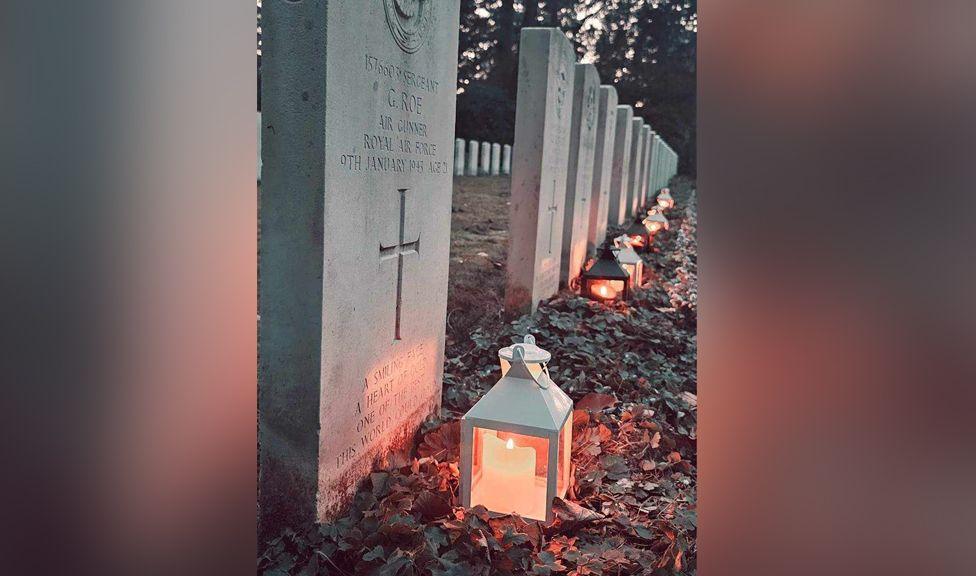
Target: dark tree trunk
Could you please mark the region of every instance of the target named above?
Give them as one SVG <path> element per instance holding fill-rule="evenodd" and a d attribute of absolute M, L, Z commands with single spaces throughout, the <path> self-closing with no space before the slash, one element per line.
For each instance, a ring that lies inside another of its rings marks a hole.
<path fill-rule="evenodd" d="M 530 27 L 539 25 L 539 4 L 538 0 L 526 0 L 524 4 L 524 10 L 522 27 Z"/>
<path fill-rule="evenodd" d="M 517 86 L 517 68 L 516 53 L 517 33 L 515 22 L 514 0 L 503 0 L 497 12 L 498 32 L 498 40 L 496 56 L 495 69 L 492 75 L 495 82 L 511 97 L 515 98 Z"/>

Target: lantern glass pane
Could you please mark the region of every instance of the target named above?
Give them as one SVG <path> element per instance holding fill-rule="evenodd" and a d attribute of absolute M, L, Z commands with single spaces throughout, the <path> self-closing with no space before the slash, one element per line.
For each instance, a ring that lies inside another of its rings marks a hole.
<path fill-rule="evenodd" d="M 524 517 L 540 520 L 546 520 L 548 460 L 548 439 L 539 437 L 475 427 L 473 431 L 470 506 L 482 505 L 492 511 L 502 513 L 516 513 Z"/>
<path fill-rule="evenodd" d="M 623 280 L 593 279 L 588 282 L 588 289 L 590 294 L 595 297 L 604 300 L 612 300 L 623 297 L 624 289 L 625 285 Z"/>
<path fill-rule="evenodd" d="M 557 490 L 557 497 L 564 498 L 568 489 L 570 474 L 570 461 L 572 441 L 572 417 L 568 417 L 560 432 L 558 443 L 559 442 Z"/>

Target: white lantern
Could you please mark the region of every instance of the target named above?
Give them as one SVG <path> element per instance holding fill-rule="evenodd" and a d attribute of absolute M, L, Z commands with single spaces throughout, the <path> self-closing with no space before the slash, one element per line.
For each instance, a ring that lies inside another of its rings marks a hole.
<path fill-rule="evenodd" d="M 663 230 L 667 230 L 669 227 L 669 222 L 663 214 L 659 213 L 654 213 L 644 220 L 644 223 L 651 237 Z"/>
<path fill-rule="evenodd" d="M 657 197 L 656 201 L 658 206 L 663 209 L 670 209 L 674 207 L 674 200 L 670 193 L 669 188 L 663 188 Z"/>
<path fill-rule="evenodd" d="M 640 289 L 643 275 L 643 260 L 630 244 L 630 237 L 626 235 L 621 235 L 613 241 L 620 249 L 617 254 L 618 261 L 630 276 L 631 289 Z"/>
<path fill-rule="evenodd" d="M 509 370 L 461 420 L 461 500 L 464 507 L 482 505 L 493 512 L 518 514 L 524 518 L 546 521 L 553 520 L 552 503 L 554 497 L 565 497 L 570 482 L 570 459 L 572 443 L 572 400 L 553 383 L 546 372 L 534 376 L 526 363 L 524 345 L 514 345 Z"/>

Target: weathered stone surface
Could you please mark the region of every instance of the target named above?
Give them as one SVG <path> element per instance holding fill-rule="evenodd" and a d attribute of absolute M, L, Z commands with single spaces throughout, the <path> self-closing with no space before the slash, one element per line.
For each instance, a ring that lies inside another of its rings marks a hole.
<path fill-rule="evenodd" d="M 465 160 L 465 141 L 462 139 L 455 139 L 454 162 L 454 176 L 464 176 Z"/>
<path fill-rule="evenodd" d="M 258 132 L 257 137 L 257 181 L 261 182 L 262 166 L 263 164 L 261 151 L 262 135 L 262 117 L 261 112 L 257 112 L 257 128 Z"/>
<path fill-rule="evenodd" d="M 490 175 L 491 146 L 491 143 L 482 141 L 480 144 L 480 159 L 479 174 L 483 176 Z"/>
<path fill-rule="evenodd" d="M 497 177 L 500 173 L 501 157 L 501 145 L 497 143 L 493 143 L 491 146 L 491 151 L 490 174 Z"/>
<path fill-rule="evenodd" d="M 608 226 L 622 226 L 626 220 L 627 204 L 630 187 L 630 160 L 632 143 L 633 117 L 633 108 L 628 105 L 619 105 L 617 109 L 616 127 L 614 136 L 613 157 L 611 168 L 611 183 L 608 212 Z"/>
<path fill-rule="evenodd" d="M 449 256 L 458 41 L 459 0 L 415 2 L 408 15 L 393 1 L 332 0 L 328 2 L 270 2 L 263 8 L 263 182 L 261 205 L 259 420 L 259 494 L 261 533 L 270 536 L 285 526 L 330 519 L 341 510 L 359 483 L 375 466 L 405 462 L 416 431 L 424 419 L 440 410 Z"/>
<path fill-rule="evenodd" d="M 569 41 L 557 28 L 522 28 L 519 59 L 519 77 L 514 148 L 511 203 L 510 208 L 510 242 L 508 255 L 505 304 L 508 314 L 514 314 L 535 310 L 540 300 L 547 298 L 558 290 L 562 235 L 562 228 L 567 172 L 575 56 Z"/>
<path fill-rule="evenodd" d="M 648 200 L 650 204 L 654 204 L 654 199 L 658 192 L 657 183 L 661 176 L 661 159 L 660 154 L 661 148 L 659 144 L 660 138 L 656 132 L 651 132 L 651 173 L 648 179 Z"/>
<path fill-rule="evenodd" d="M 637 212 L 638 197 L 641 189 L 640 182 L 642 171 L 643 132 L 644 120 L 640 117 L 632 119 L 632 124 L 633 138 L 630 155 L 629 190 L 627 201 L 626 215 L 628 219 L 633 217 Z"/>
<path fill-rule="evenodd" d="M 501 170 L 502 174 L 507 175 L 511 175 L 511 164 L 512 146 L 507 144 L 503 145 L 502 157 Z"/>
<path fill-rule="evenodd" d="M 650 158 L 653 130 L 647 123 L 643 128 L 644 142 L 643 140 L 642 161 L 641 186 L 638 198 L 639 200 L 639 208 L 638 213 L 642 215 L 645 213 L 645 207 L 648 202 L 650 167 Z"/>
<path fill-rule="evenodd" d="M 475 140 L 471 140 L 468 142 L 467 161 L 466 174 L 469 176 L 478 176 L 479 156 L 479 142 Z"/>
<path fill-rule="evenodd" d="M 595 254 L 596 250 L 606 239 L 613 159 L 613 153 L 618 107 L 618 94 L 613 86 L 601 86 L 597 129 L 595 137 L 595 150 L 587 231 L 587 254 L 591 256 Z"/>
<path fill-rule="evenodd" d="M 589 218 L 589 207 L 591 200 L 596 136 L 599 118 L 599 95 L 600 77 L 594 65 L 577 63 L 575 67 L 568 175 L 565 192 L 561 261 L 560 266 L 560 283 L 564 286 L 573 286 L 581 271 L 585 259 Z"/>

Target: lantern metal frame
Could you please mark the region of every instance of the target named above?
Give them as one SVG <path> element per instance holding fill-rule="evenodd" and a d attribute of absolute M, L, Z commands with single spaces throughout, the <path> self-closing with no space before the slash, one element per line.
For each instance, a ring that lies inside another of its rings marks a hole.
<path fill-rule="evenodd" d="M 566 456 L 565 469 L 568 477 L 564 487 L 568 492 L 572 441 L 571 419 L 573 411 L 573 400 L 550 379 L 547 371 L 537 377 L 530 372 L 525 360 L 524 347 L 515 344 L 510 370 L 461 418 L 461 504 L 468 509 L 471 505 L 474 455 L 474 438 L 475 428 L 518 434 L 547 440 L 546 502 L 546 523 L 553 520 L 552 500 L 557 496 L 564 497 L 558 493 L 558 481 L 560 456 Z M 560 441 L 560 434 L 569 422 L 567 449 Z M 495 511 L 507 513 L 512 511 Z"/>
<path fill-rule="evenodd" d="M 601 250 L 599 256 L 590 268 L 584 271 L 580 277 L 581 294 L 593 300 L 604 301 L 593 295 L 589 285 L 593 282 L 601 280 L 618 281 L 623 281 L 623 292 L 617 299 L 624 301 L 629 300 L 631 295 L 631 281 L 629 273 L 622 267 L 616 256 L 617 248 L 606 243 Z"/>

